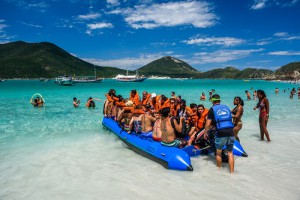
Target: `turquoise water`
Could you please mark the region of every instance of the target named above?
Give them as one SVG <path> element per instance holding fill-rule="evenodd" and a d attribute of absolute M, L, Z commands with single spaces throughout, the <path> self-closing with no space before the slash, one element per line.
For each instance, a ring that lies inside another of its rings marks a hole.
<path fill-rule="evenodd" d="M 227 80 L 149 80 L 139 83 L 124 83 L 113 80 L 105 80 L 99 84 L 78 84 L 74 86 L 58 86 L 52 81 L 48 82 L 32 81 L 9 81 L 0 83 L 0 199 L 97 199 L 101 198 L 114 199 L 118 198 L 127 199 L 153 199 L 160 198 L 166 191 L 171 193 L 168 199 L 188 196 L 191 199 L 198 199 L 199 183 L 204 185 L 202 191 L 208 199 L 214 199 L 220 195 L 227 194 L 223 199 L 229 199 L 236 197 L 249 199 L 252 194 L 254 198 L 293 199 L 298 199 L 300 195 L 295 178 L 300 175 L 299 159 L 293 155 L 299 155 L 300 135 L 298 128 L 300 113 L 300 101 L 295 97 L 289 100 L 289 92 L 294 86 L 297 90 L 298 84 L 259 81 Z M 265 90 L 271 106 L 270 119 L 268 127 L 272 141 L 270 144 L 259 142 L 258 111 L 253 111 L 256 101 L 245 101 L 245 110 L 243 118 L 244 126 L 240 133 L 241 142 L 249 157 L 245 158 L 236 158 L 236 174 L 229 177 L 227 164 L 222 170 L 217 171 L 213 157 L 199 157 L 191 159 L 195 172 L 189 173 L 165 170 L 163 167 L 127 149 L 125 145 L 109 132 L 103 129 L 101 125 L 102 113 L 102 102 L 96 102 L 96 109 L 85 109 L 85 102 L 90 96 L 104 100 L 104 96 L 110 88 L 116 89 L 117 93 L 127 98 L 131 89 L 137 89 L 140 95 L 144 89 L 150 93 L 164 94 L 168 97 L 173 90 L 189 103 L 203 103 L 206 107 L 210 107 L 211 103 L 207 101 L 199 102 L 200 94 L 214 89 L 221 96 L 222 102 L 233 108 L 232 100 L 236 96 L 240 96 L 245 99 L 245 90 L 258 89 Z M 46 102 L 46 106 L 42 108 L 33 108 L 29 101 L 32 95 L 38 92 L 42 94 Z M 235 184 L 229 184 L 213 194 L 206 192 L 229 180 Z M 80 99 L 82 104 L 76 110 L 72 105 L 73 97 Z M 173 181 L 186 187 L 179 189 L 172 185 Z M 233 186 L 237 189 L 237 193 L 229 192 Z M 281 92 L 276 95 L 274 91 L 277 86 Z M 277 187 L 281 187 L 283 192 L 278 192 Z M 164 185 L 170 185 L 167 190 Z"/>

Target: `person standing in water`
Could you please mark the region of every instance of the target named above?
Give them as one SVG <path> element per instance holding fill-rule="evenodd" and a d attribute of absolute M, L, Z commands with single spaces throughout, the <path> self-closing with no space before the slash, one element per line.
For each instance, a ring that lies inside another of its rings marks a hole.
<path fill-rule="evenodd" d="M 264 135 L 265 135 L 269 143 L 271 141 L 270 138 L 269 133 L 267 129 L 267 125 L 269 117 L 269 112 L 270 110 L 269 106 L 269 102 L 264 91 L 262 90 L 257 90 L 257 93 L 259 101 L 257 105 L 254 108 L 255 111 L 258 107 L 260 111 L 259 116 L 260 134 L 262 142 L 264 139 Z"/>
<path fill-rule="evenodd" d="M 237 141 L 240 142 L 240 140 L 238 136 L 238 132 L 242 129 L 242 121 L 241 119 L 243 115 L 244 110 L 243 105 L 244 107 L 244 103 L 240 96 L 238 96 L 234 98 L 233 104 L 237 106 L 231 111 L 233 120 L 234 127 L 233 129 L 234 135 Z"/>
<path fill-rule="evenodd" d="M 258 99 L 257 98 L 257 91 L 255 89 L 253 93 L 254 100 Z"/>
<path fill-rule="evenodd" d="M 79 106 L 80 102 L 81 101 L 76 99 L 78 98 L 74 97 L 73 100 L 73 104 L 74 108 L 80 107 Z"/>
<path fill-rule="evenodd" d="M 234 126 L 232 122 L 231 112 L 230 110 L 226 105 L 220 104 L 221 100 L 219 95 L 218 94 L 214 94 L 211 99 L 213 105 L 209 110 L 205 126 L 204 135 L 204 137 L 207 141 L 208 137 L 208 132 L 211 128 L 211 126 L 215 128 L 216 132 L 215 142 L 216 152 L 216 159 L 217 165 L 220 169 L 222 166 L 222 155 L 221 157 L 223 147 L 226 145 L 226 149 L 228 153 L 228 161 L 230 170 L 230 174 L 234 172 L 234 166 L 233 147 L 235 139 L 233 130 Z"/>
<path fill-rule="evenodd" d="M 251 95 L 249 91 L 247 90 L 245 91 L 247 99 L 247 100 L 251 100 Z"/>

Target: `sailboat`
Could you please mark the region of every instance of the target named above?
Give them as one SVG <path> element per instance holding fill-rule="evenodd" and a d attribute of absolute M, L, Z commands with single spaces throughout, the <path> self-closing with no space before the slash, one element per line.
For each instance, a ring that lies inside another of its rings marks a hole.
<path fill-rule="evenodd" d="M 138 75 L 138 70 L 136 70 L 136 75 L 128 75 L 128 71 L 127 69 L 127 74 L 125 75 L 118 75 L 114 78 L 118 81 L 123 82 L 141 82 L 145 80 L 146 78 L 147 80 L 147 77 L 141 76 Z"/>
<path fill-rule="evenodd" d="M 75 83 L 101 83 L 103 79 L 101 78 L 97 78 L 96 69 L 94 64 L 94 76 L 75 76 L 74 74 L 73 81 Z"/>

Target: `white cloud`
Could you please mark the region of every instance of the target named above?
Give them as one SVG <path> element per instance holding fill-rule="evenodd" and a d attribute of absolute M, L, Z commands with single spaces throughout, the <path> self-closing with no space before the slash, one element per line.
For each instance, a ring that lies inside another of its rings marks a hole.
<path fill-rule="evenodd" d="M 268 53 L 269 55 L 273 55 L 286 56 L 300 56 L 300 51 L 276 51 Z"/>
<path fill-rule="evenodd" d="M 6 21 L 4 19 L 0 19 L 0 32 L 4 32 L 4 29 L 7 27 L 9 26 L 4 23 Z"/>
<path fill-rule="evenodd" d="M 198 28 L 204 28 L 213 26 L 216 24 L 217 16 L 213 13 L 211 4 L 203 1 L 188 1 L 186 2 L 172 2 L 159 4 L 145 5 L 136 6 L 134 9 L 121 9 L 110 12 L 112 14 L 121 14 L 124 16 L 125 20 L 132 28 L 137 29 L 143 28 L 147 29 L 151 29 L 163 26 L 168 27 L 178 26 L 183 25 L 191 25 Z"/>
<path fill-rule="evenodd" d="M 96 59 L 84 58 L 85 61 L 92 63 L 96 65 L 102 66 L 106 66 L 115 67 L 123 69 L 136 69 L 141 67 L 151 62 L 164 56 L 172 54 L 174 52 L 159 52 L 161 53 L 151 54 L 141 54 L 137 57 L 130 57 L 114 59 L 102 60 L 104 59 Z M 180 55 L 177 55 L 177 57 L 180 57 Z"/>
<path fill-rule="evenodd" d="M 84 15 L 80 15 L 76 18 L 83 20 L 87 20 L 96 19 L 100 17 L 101 15 L 98 13 L 91 13 Z"/>
<path fill-rule="evenodd" d="M 87 24 L 87 27 L 91 30 L 99 29 L 108 28 L 113 28 L 113 25 L 110 23 L 95 23 L 93 24 Z"/>
<path fill-rule="evenodd" d="M 228 62 L 228 61 L 240 59 L 250 55 L 251 53 L 260 52 L 264 50 L 262 49 L 250 49 L 248 50 L 220 50 L 213 52 L 206 52 L 196 53 L 194 58 L 195 62 L 193 63 L 197 64 L 212 63 L 217 63 Z"/>
<path fill-rule="evenodd" d="M 21 22 L 21 24 L 32 27 L 38 28 L 42 28 L 42 26 L 41 25 L 37 25 L 23 22 Z"/>
<path fill-rule="evenodd" d="M 256 45 L 261 46 L 266 45 L 272 43 L 269 39 L 261 39 L 263 40 L 258 40 L 260 41 L 256 42 Z"/>
<path fill-rule="evenodd" d="M 277 37 L 277 39 L 282 40 L 300 40 L 300 36 L 298 35 L 290 35 L 286 32 L 280 32 L 276 33 L 273 35 Z"/>
<path fill-rule="evenodd" d="M 278 32 L 274 34 L 274 36 L 279 37 L 283 37 L 288 36 L 288 33 L 286 32 Z"/>
<path fill-rule="evenodd" d="M 267 0 L 255 0 L 254 4 L 251 6 L 251 9 L 255 10 L 262 9 L 266 7 Z"/>
<path fill-rule="evenodd" d="M 197 45 L 203 45 L 210 46 L 215 45 L 230 46 L 234 46 L 239 45 L 245 43 L 245 40 L 231 37 L 203 37 L 201 38 L 196 38 L 188 40 L 183 41 L 184 43 L 192 45 L 196 44 Z"/>
<path fill-rule="evenodd" d="M 40 2 L 38 3 L 27 4 L 28 7 L 37 8 L 46 8 L 50 6 L 44 2 Z"/>
<path fill-rule="evenodd" d="M 251 7 L 251 9 L 256 10 L 262 9 L 268 6 L 272 6 L 285 7 L 291 7 L 296 5 L 299 1 L 300 0 L 254 0 L 254 4 Z"/>
<path fill-rule="evenodd" d="M 290 2 L 288 2 L 283 5 L 285 7 L 291 7 L 295 5 L 300 1 L 298 0 L 293 0 Z"/>
<path fill-rule="evenodd" d="M 108 4 L 111 6 L 116 6 L 120 5 L 120 2 L 117 0 L 105 0 L 107 1 L 107 5 Z"/>

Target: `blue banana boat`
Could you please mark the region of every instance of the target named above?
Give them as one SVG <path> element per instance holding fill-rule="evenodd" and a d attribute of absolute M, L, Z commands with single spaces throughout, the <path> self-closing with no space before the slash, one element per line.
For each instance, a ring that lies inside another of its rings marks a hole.
<path fill-rule="evenodd" d="M 109 129 L 115 134 L 133 150 L 136 152 L 161 164 L 168 169 L 180 170 L 193 171 L 193 168 L 191 164 L 190 156 L 184 150 L 174 147 L 168 147 L 164 146 L 159 142 L 153 141 L 152 139 L 144 137 L 140 135 L 133 134 L 129 134 L 125 131 L 121 129 L 115 121 L 110 118 L 106 118 L 104 117 L 102 122 L 103 126 Z"/>
<path fill-rule="evenodd" d="M 119 126 L 115 121 L 110 118 L 104 117 L 102 123 L 103 126 L 111 131 L 115 134 L 134 151 L 162 165 L 168 169 L 188 171 L 194 171 L 192 166 L 190 157 L 197 156 L 201 155 L 203 149 L 198 149 L 193 146 L 188 146 L 184 148 L 180 149 L 176 147 L 168 147 L 164 146 L 159 142 L 157 142 L 148 137 L 138 134 L 129 134 L 121 128 Z M 239 143 L 235 141 L 233 153 L 239 156 L 247 156 L 247 155 Z"/>

